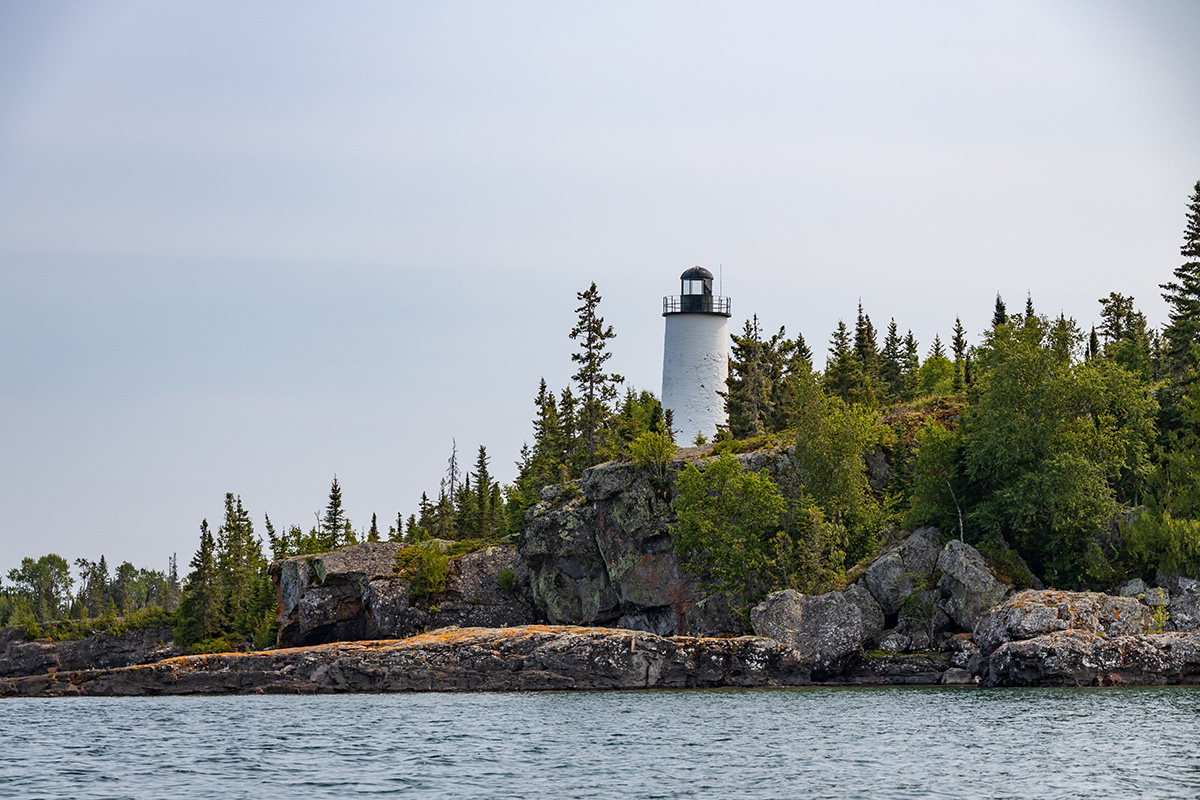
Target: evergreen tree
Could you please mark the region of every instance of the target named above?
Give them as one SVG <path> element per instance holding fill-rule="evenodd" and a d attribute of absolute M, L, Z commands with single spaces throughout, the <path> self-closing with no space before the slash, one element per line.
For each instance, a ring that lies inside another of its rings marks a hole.
<path fill-rule="evenodd" d="M 864 314 L 861 301 L 858 305 L 858 311 L 856 323 L 854 348 L 855 354 L 861 366 L 865 382 L 873 394 L 878 385 L 880 368 L 876 334 L 868 314 Z"/>
<path fill-rule="evenodd" d="M 494 484 L 489 471 L 489 460 L 485 446 L 480 445 L 475 468 L 475 504 L 477 508 L 474 535 L 478 538 L 486 538 L 494 532 L 495 518 L 495 507 L 493 503 L 493 486 L 498 489 L 498 485 Z"/>
<path fill-rule="evenodd" d="M 257 623 L 258 617 L 255 601 L 259 576 L 265 573 L 265 563 L 258 540 L 254 537 L 252 523 L 239 498 L 228 492 L 225 496 L 225 515 L 223 523 L 218 530 L 215 543 L 215 562 L 225 615 L 233 630 L 248 635 Z"/>
<path fill-rule="evenodd" d="M 966 386 L 965 369 L 967 347 L 966 334 L 960 318 L 956 317 L 952 340 L 952 350 L 954 354 L 954 361 L 955 371 L 953 385 L 953 391 L 957 393 L 962 391 Z"/>
<path fill-rule="evenodd" d="M 917 395 L 919 388 L 919 372 L 921 364 L 918 349 L 918 342 L 914 337 L 911 330 L 908 330 L 904 341 L 902 381 L 903 379 L 903 391 L 901 399 L 907 401 L 914 399 Z"/>
<path fill-rule="evenodd" d="M 768 388 L 763 353 L 762 333 L 756 314 L 750 319 L 745 321 L 742 335 L 731 334 L 732 343 L 725 397 L 729 428 L 734 437 L 740 439 L 762 435 L 764 431 L 763 419 Z"/>
<path fill-rule="evenodd" d="M 849 333 L 844 322 L 839 321 L 838 326 L 831 338 L 828 358 L 824 379 L 825 392 L 840 398 L 847 404 L 869 403 L 872 399 L 870 387 L 863 373 L 861 364 L 851 343 Z"/>
<path fill-rule="evenodd" d="M 331 482 L 329 497 L 321 525 L 323 537 L 323 545 L 325 550 L 335 550 L 341 546 L 345 537 L 345 528 L 348 521 L 343 508 L 342 494 L 336 473 Z"/>
<path fill-rule="evenodd" d="M 1008 322 L 1008 318 L 1005 304 L 999 293 L 996 294 L 995 307 L 992 322 L 992 327 L 995 328 Z"/>
<path fill-rule="evenodd" d="M 880 365 L 880 381 L 882 392 L 891 401 L 899 400 L 904 395 L 902 342 L 898 334 L 898 328 L 893 317 L 888 326 L 881 354 Z"/>
<path fill-rule="evenodd" d="M 930 357 L 945 359 L 945 352 L 943 346 L 940 341 L 940 336 L 936 335 L 930 350 Z"/>
<path fill-rule="evenodd" d="M 105 558 L 103 553 L 98 562 L 93 562 L 80 558 L 76 559 L 75 564 L 80 574 L 80 590 L 78 600 L 81 606 L 81 610 L 86 616 L 94 618 L 100 617 L 110 601 L 110 579 Z"/>
<path fill-rule="evenodd" d="M 611 412 L 611 404 L 617 397 L 616 386 L 625 380 L 620 374 L 606 372 L 605 364 L 613 354 L 607 351 L 607 341 L 615 337 L 612 326 L 605 326 L 603 318 L 597 312 L 601 297 L 594 281 L 586 291 L 577 293 L 577 297 L 583 304 L 576 309 L 578 320 L 568 337 L 579 342 L 579 352 L 572 353 L 571 359 L 579 367 L 572 377 L 579 389 L 580 403 L 578 419 L 581 443 L 587 449 L 580 452 L 585 455 L 582 466 L 587 467 L 598 463 L 597 453 L 604 449 L 603 427 Z"/>
<path fill-rule="evenodd" d="M 186 580 L 174 630 L 174 639 L 179 644 L 185 646 L 221 635 L 225 630 L 225 615 L 218 578 L 214 539 L 205 520 L 201 523 L 199 548 L 190 562 L 192 570 Z"/>
<path fill-rule="evenodd" d="M 367 534 L 367 542 L 376 542 L 380 541 L 380 536 L 377 524 L 376 514 L 372 513 L 371 523 L 370 528 Z"/>

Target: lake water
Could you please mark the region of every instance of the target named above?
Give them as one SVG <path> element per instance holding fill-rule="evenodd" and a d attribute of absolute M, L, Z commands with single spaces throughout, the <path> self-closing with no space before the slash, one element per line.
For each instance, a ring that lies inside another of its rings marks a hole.
<path fill-rule="evenodd" d="M 444 694 L 289 697 L 11 699 L 0 701 L 0 798 L 221 798 L 343 798 L 355 796 L 434 798 L 937 798 L 1194 798 L 1200 796 L 1200 689 L 1004 690 L 882 688 L 612 693 Z"/>

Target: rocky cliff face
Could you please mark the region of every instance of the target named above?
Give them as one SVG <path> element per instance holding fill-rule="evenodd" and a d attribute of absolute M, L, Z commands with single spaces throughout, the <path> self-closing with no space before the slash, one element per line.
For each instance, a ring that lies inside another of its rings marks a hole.
<path fill-rule="evenodd" d="M 154 662 L 169 657 L 179 655 L 180 650 L 173 645 L 171 628 L 163 626 L 155 626 L 117 636 L 101 633 L 81 640 L 53 642 L 49 639 L 28 641 L 17 627 L 0 629 L 0 677 L 15 677 L 91 668 L 113 668 Z"/>
<path fill-rule="evenodd" d="M 279 646 L 290 647 L 333 642 L 406 637 L 428 629 L 453 625 L 499 627 L 528 624 L 535 621 L 529 588 L 529 570 L 512 547 L 496 546 L 449 559 L 449 577 L 445 591 L 414 602 L 410 582 L 397 574 L 396 556 L 402 545 L 379 542 L 361 544 L 329 553 L 287 559 L 272 566 L 272 576 L 277 585 L 280 604 Z M 511 580 L 501 580 L 505 573 L 511 574 Z"/>
<path fill-rule="evenodd" d="M 674 517 L 666 493 L 653 485 L 645 471 L 631 464 L 607 464 L 587 470 L 579 484 L 546 488 L 539 503 L 528 513 L 518 550 L 528 566 L 533 599 L 538 612 L 551 623 L 606 624 L 669 635 L 688 631 L 687 617 L 701 597 L 695 579 L 681 570 L 668 532 Z"/>

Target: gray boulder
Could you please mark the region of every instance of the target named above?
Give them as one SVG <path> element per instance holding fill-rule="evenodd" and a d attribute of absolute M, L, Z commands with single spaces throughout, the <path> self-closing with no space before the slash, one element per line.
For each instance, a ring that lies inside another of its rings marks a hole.
<path fill-rule="evenodd" d="M 983 556 L 974 548 L 958 540 L 951 540 L 941 552 L 936 567 L 942 574 L 937 586 L 942 596 L 940 607 L 961 630 L 971 631 L 982 614 L 999 604 L 1008 593 L 1008 587 L 1000 583 L 989 569 Z"/>
<path fill-rule="evenodd" d="M 928 588 L 925 584 L 934 571 L 942 549 L 939 533 L 936 528 L 924 527 L 910 534 L 895 551 L 884 554 L 869 566 L 865 574 L 866 586 L 887 617 L 900 613 L 903 600 L 914 592 Z"/>
<path fill-rule="evenodd" d="M 751 623 L 757 635 L 768 637 L 795 649 L 816 679 L 831 677 L 841 672 L 853 656 L 861 652 L 863 644 L 881 633 L 883 614 L 869 593 L 856 585 L 844 592 L 831 592 L 818 596 L 803 595 L 793 590 L 774 592 L 751 611 Z"/>
<path fill-rule="evenodd" d="M 902 542 L 899 548 L 906 572 L 927 578 L 931 576 L 936 567 L 942 550 L 941 535 L 937 528 L 927 526 L 917 529 Z"/>
<path fill-rule="evenodd" d="M 902 556 L 899 552 L 889 552 L 874 561 L 866 570 L 865 579 L 868 589 L 886 617 L 899 613 L 902 596 L 913 591 L 913 582 L 911 577 L 907 577 Z"/>
<path fill-rule="evenodd" d="M 725 637 L 746 635 L 750 632 L 743 616 L 737 611 L 726 593 L 719 592 L 708 596 L 696 603 L 686 618 L 687 635 L 701 637 Z"/>
<path fill-rule="evenodd" d="M 1165 629 L 1175 631 L 1192 631 L 1200 629 L 1200 580 L 1177 575 L 1166 583 L 1169 588 L 1168 620 Z"/>
<path fill-rule="evenodd" d="M 1108 637 L 1096 633 L 1072 630 L 1006 643 L 997 648 L 989 659 L 981 686 L 1102 686 L 1175 684 L 1200 682 L 1200 633 L 1166 633 Z"/>
<path fill-rule="evenodd" d="M 1140 578 L 1134 578 L 1126 583 L 1118 589 L 1118 595 L 1128 597 L 1137 597 L 1144 594 L 1147 590 L 1145 582 Z"/>
<path fill-rule="evenodd" d="M 1149 633 L 1151 625 L 1151 615 L 1147 607 L 1132 597 L 1119 597 L 1093 592 L 1070 592 L 1054 590 L 1026 590 L 1015 595 L 980 619 L 974 637 L 984 656 L 988 656 L 1005 643 L 1030 639 L 1061 631 L 1076 631 L 1096 634 L 1108 637 L 1126 636 Z"/>
<path fill-rule="evenodd" d="M 1159 587 L 1146 588 L 1143 593 L 1136 595 L 1141 601 L 1151 608 L 1169 607 L 1170 599 L 1170 594 L 1165 588 Z"/>

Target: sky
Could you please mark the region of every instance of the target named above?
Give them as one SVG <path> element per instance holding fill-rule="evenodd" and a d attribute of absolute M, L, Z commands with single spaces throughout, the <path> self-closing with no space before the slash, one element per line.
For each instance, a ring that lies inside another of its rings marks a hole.
<path fill-rule="evenodd" d="M 891 318 L 927 347 L 960 317 L 974 343 L 990 319 L 997 292 L 1016 310 L 1031 296 L 1038 312 L 1070 315 L 1089 328 L 1109 291 L 1132 295 L 1154 325 L 1167 316 L 1158 288 L 1179 264 L 1187 201 L 1200 174 L 1199 3 L 1179 2 L 661 2 L 560 3 L 0 2 L 0 572 L 47 553 L 162 569 L 174 552 L 184 573 L 203 518 L 219 525 L 225 492 L 239 494 L 257 524 L 312 526 L 336 474 L 356 529 L 414 512 L 422 490 L 435 494 L 453 443 L 467 463 L 486 445 L 495 475 L 507 482 L 530 430 L 539 378 L 558 390 L 570 382 L 576 295 L 595 281 L 614 332 L 611 366 L 636 388 L 660 391 L 663 331 L 661 297 L 678 292 L 678 274 L 696 264 L 712 269 L 733 305 L 732 330 L 754 313 L 767 329 L 801 333 L 820 356 L 839 320 L 853 321 L 860 301 L 881 333 Z"/>

